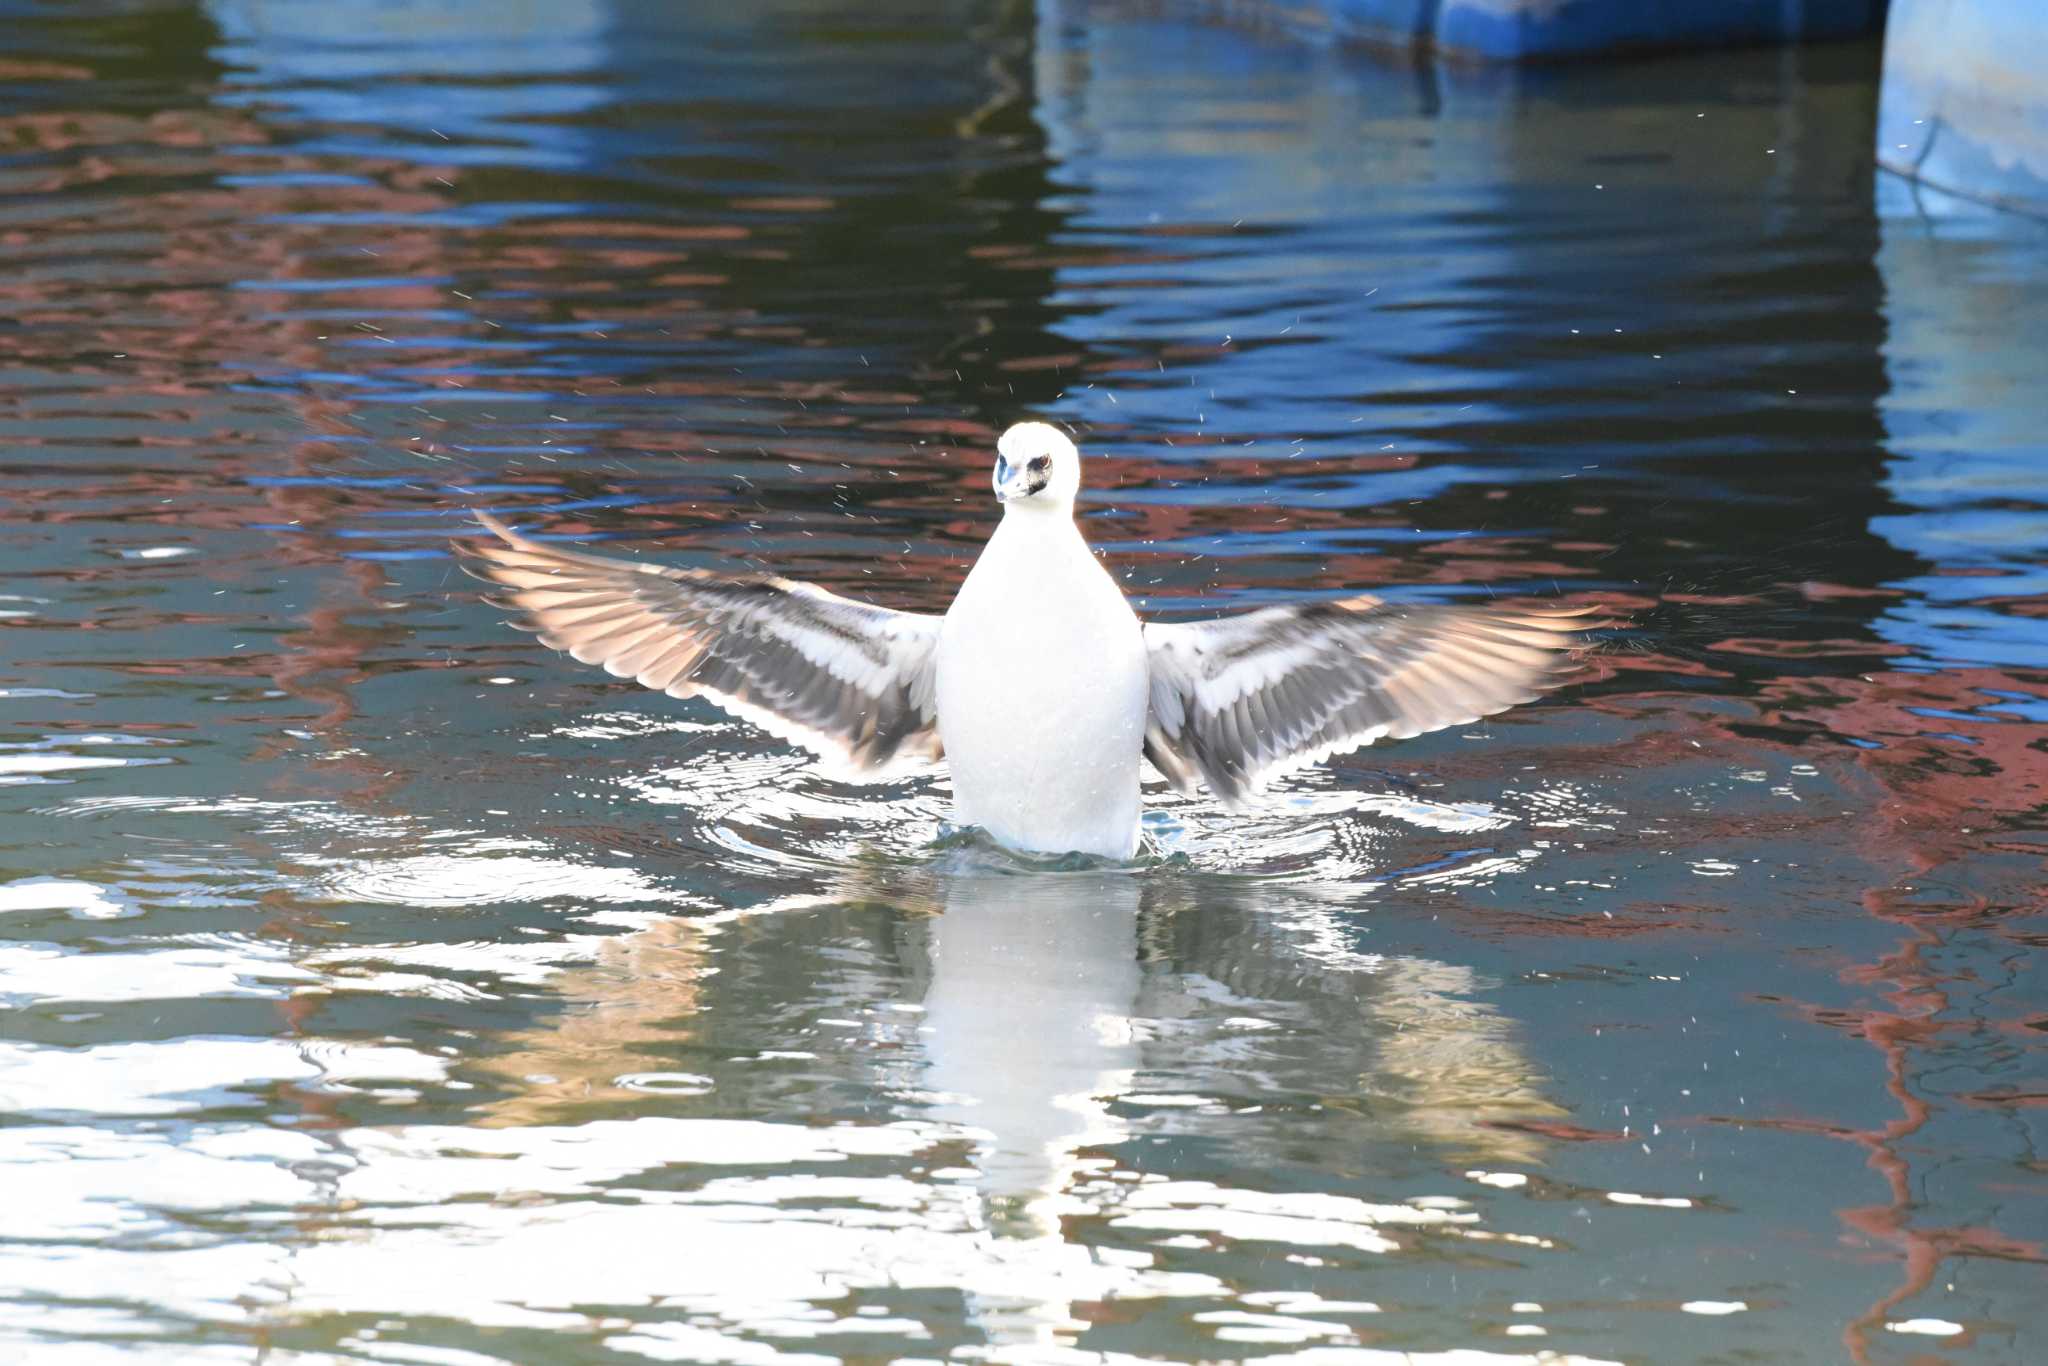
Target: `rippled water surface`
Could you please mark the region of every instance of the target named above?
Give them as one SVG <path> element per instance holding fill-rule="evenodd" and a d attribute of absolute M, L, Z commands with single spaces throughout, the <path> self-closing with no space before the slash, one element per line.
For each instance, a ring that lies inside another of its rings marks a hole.
<path fill-rule="evenodd" d="M 0 1356 L 30 1362 L 1071 1360 L 1865 1362 L 2041 1360 L 2048 1215 L 2043 785 L 2048 782 L 2048 228 L 1926 201 L 1870 173 L 1876 51 L 1841 46 L 1524 74 L 1433 68 L 1071 0 L 917 5 L 0 0 Z M 1045 872 L 942 829 L 944 783 L 845 788 L 708 706 L 647 696 L 541 651 L 483 605 L 446 553 L 471 507 L 682 564 L 764 564 L 899 607 L 940 608 L 988 529 L 992 434 L 1023 415 L 1072 423 L 1089 453 L 1088 533 L 1150 611 L 1216 611 L 1372 587 L 1408 597 L 1561 596 L 1634 616 L 1583 685 L 1494 721 L 1335 761 L 1244 819 L 1158 792 L 1144 867 Z"/>

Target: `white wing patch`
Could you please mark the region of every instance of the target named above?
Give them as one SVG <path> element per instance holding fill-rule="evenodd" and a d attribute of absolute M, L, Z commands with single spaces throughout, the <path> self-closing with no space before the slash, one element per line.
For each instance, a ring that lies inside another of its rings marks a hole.
<path fill-rule="evenodd" d="M 1144 627 L 1152 679 L 1145 755 L 1178 789 L 1192 792 L 1200 782 L 1227 803 L 1240 803 L 1269 778 L 1385 738 L 1405 738 L 1480 718 L 1532 699 L 1565 681 L 1594 621 L 1588 611 L 1400 605 L 1363 595 L 1337 602 L 1270 608 L 1220 620 Z"/>
<path fill-rule="evenodd" d="M 778 737 L 817 753 L 839 776 L 876 780 L 928 765 L 940 758 L 933 661 L 941 618 L 879 608 L 835 595 L 813 585 L 766 576 L 733 577 L 579 553 L 536 542 L 478 512 L 497 541 L 456 544 L 469 572 L 506 590 L 493 599 L 548 646 L 677 698 L 701 696 Z"/>

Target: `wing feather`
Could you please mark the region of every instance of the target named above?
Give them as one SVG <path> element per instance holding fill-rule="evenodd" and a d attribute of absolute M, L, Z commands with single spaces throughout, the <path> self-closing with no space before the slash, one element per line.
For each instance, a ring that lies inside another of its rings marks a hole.
<path fill-rule="evenodd" d="M 489 598 L 548 647 L 675 697 L 702 696 L 735 715 L 816 753 L 843 776 L 877 779 L 929 764 L 940 758 L 933 671 L 940 617 L 886 610 L 834 595 L 816 586 L 768 576 L 730 576 L 593 555 L 537 542 L 478 512 L 495 539 L 456 543 L 466 570 L 502 590 Z"/>
<path fill-rule="evenodd" d="M 1145 756 L 1179 789 L 1192 792 L 1200 782 L 1226 802 L 1239 803 L 1270 777 L 1385 738 L 1401 739 L 1487 716 L 1533 698 L 1566 681 L 1595 621 L 1590 610 L 1400 605 L 1363 595 L 1338 602 L 1268 608 L 1221 620 L 1145 626 L 1152 683 Z"/>

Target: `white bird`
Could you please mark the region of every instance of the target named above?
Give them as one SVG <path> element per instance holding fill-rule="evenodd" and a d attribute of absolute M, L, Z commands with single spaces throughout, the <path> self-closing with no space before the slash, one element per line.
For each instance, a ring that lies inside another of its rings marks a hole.
<path fill-rule="evenodd" d="M 883 609 L 777 576 L 731 576 L 591 555 L 536 542 L 478 512 L 497 541 L 459 546 L 473 573 L 508 590 L 496 598 L 546 645 L 680 699 L 699 695 L 820 757 L 837 776 L 873 781 L 946 762 L 958 816 L 1014 850 L 1130 858 L 1139 846 L 1141 757 L 1183 793 L 1204 785 L 1223 802 L 1238 806 L 1271 777 L 1368 744 L 1469 722 L 1533 698 L 1562 681 L 1591 621 L 1582 611 L 1398 604 L 1367 596 L 1262 609 L 1210 621 L 1141 624 L 1119 587 L 1087 545 L 1073 517 L 1081 466 L 1076 446 L 1052 425 L 1028 421 L 1000 437 L 992 484 L 1004 516 L 943 617 Z"/>

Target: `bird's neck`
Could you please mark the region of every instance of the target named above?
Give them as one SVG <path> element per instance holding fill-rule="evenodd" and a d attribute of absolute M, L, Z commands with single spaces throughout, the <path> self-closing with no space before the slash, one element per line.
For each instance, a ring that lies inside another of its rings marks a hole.
<path fill-rule="evenodd" d="M 1001 544 L 1005 551 L 1043 554 L 1049 549 L 1079 545 L 1085 549 L 1085 541 L 1073 516 L 1071 507 L 1035 507 L 1023 504 L 1005 505 L 1004 514 L 990 545 Z"/>

